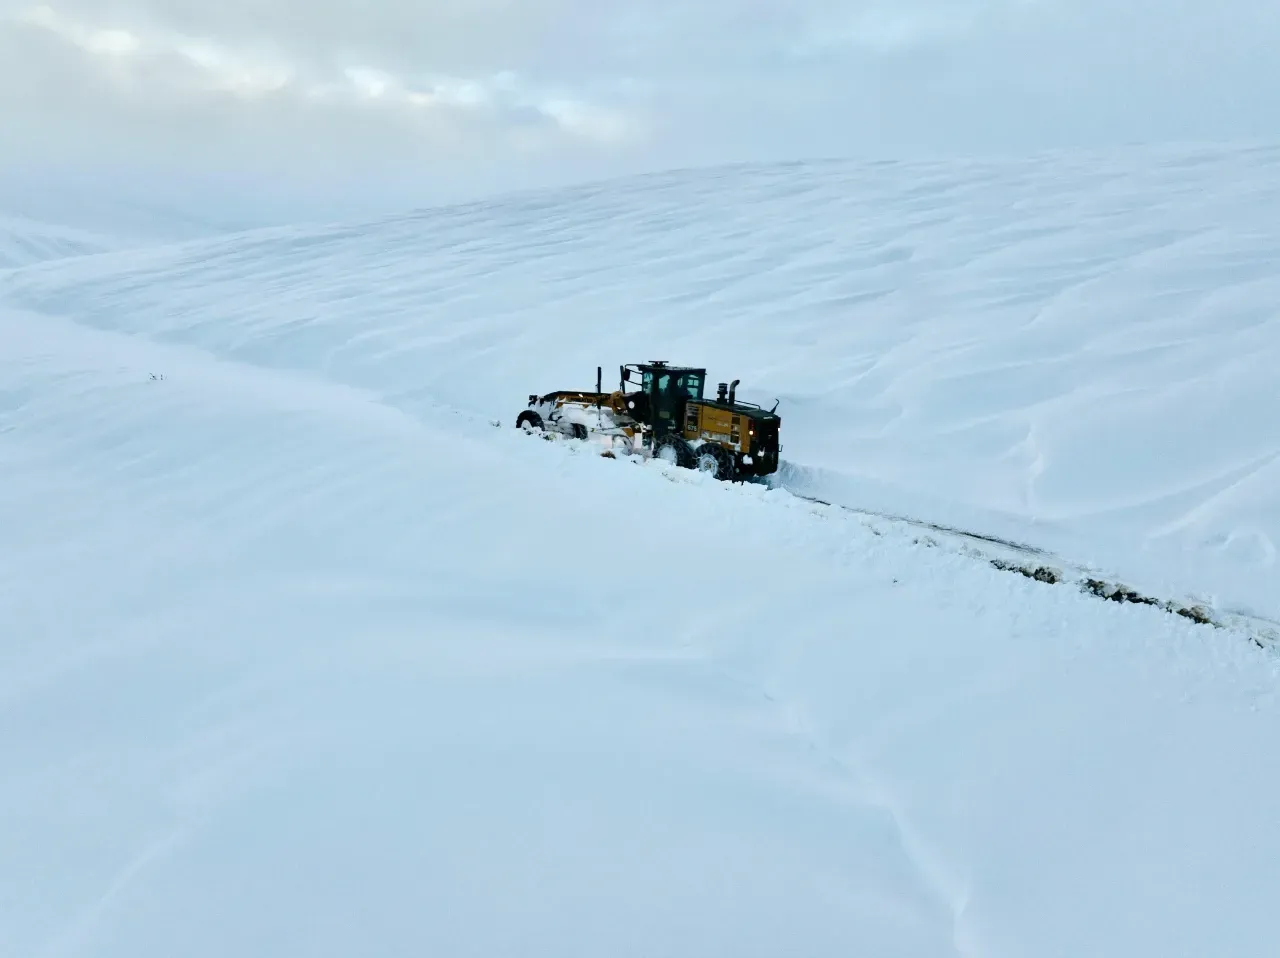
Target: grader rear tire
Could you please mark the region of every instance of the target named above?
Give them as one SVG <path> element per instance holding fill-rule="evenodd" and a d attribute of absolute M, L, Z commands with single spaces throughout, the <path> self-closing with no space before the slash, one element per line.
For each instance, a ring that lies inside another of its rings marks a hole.
<path fill-rule="evenodd" d="M 677 436 L 666 436 L 656 443 L 653 454 L 654 458 L 662 460 L 682 468 L 692 468 L 695 460 L 692 451 L 684 440 Z"/>
<path fill-rule="evenodd" d="M 694 458 L 694 467 L 697 471 L 713 475 L 716 480 L 729 481 L 736 477 L 736 463 L 732 454 L 725 447 L 709 441 L 693 452 Z"/>

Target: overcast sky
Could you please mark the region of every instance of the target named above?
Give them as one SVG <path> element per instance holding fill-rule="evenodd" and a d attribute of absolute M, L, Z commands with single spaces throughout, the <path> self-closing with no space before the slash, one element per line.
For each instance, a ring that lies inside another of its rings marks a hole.
<path fill-rule="evenodd" d="M 0 0 L 0 170 L 15 183 L 19 173 L 111 170 L 114 176 L 279 184 L 281 196 L 342 189 L 357 205 L 365 194 L 398 202 L 694 163 L 836 155 L 887 157 L 926 153 L 1003 152 L 1151 140 L 1280 135 L 1280 0 L 50 0 Z"/>

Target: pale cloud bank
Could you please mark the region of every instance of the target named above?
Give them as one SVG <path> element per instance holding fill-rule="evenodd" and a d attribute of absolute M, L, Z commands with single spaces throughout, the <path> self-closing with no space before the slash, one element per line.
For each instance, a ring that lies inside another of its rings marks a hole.
<path fill-rule="evenodd" d="M 93 165 L 252 175 L 329 190 L 410 184 L 420 193 L 463 185 L 501 187 L 691 163 L 844 154 L 892 157 L 913 152 L 1018 151 L 1141 140 L 1276 136 L 1280 131 L 1280 72 L 1273 51 L 1280 34 L 1280 7 L 1271 0 L 792 0 L 137 0 L 0 0 L 0 171 Z"/>
<path fill-rule="evenodd" d="M 425 121 L 419 129 L 420 135 L 450 135 L 450 124 L 466 114 L 502 115 L 515 135 L 512 143 L 531 140 L 529 126 L 551 125 L 564 135 L 601 143 L 623 141 L 634 132 L 623 117 L 568 96 L 537 88 L 510 71 L 484 76 L 460 77 L 419 71 L 414 75 L 399 74 L 373 61 L 300 56 L 270 38 L 225 40 L 154 26 L 151 17 L 140 17 L 141 25 L 119 26 L 104 18 L 100 23 L 41 4 L 11 15 L 10 24 L 44 33 L 85 57 L 84 67 L 109 87 L 105 94 L 117 98 L 118 106 L 138 108 L 183 108 L 198 103 L 201 96 L 224 96 L 251 110 L 255 101 L 291 105 L 295 108 L 362 108 L 405 112 Z"/>

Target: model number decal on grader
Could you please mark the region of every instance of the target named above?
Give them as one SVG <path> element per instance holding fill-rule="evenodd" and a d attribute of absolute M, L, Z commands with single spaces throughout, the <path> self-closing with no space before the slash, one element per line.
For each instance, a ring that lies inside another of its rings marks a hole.
<path fill-rule="evenodd" d="M 599 367 L 595 391 L 558 391 L 529 397 L 528 407 L 518 415 L 516 426 L 527 431 L 559 434 L 578 439 L 603 438 L 616 452 L 659 458 L 682 467 L 697 469 L 724 480 L 764 476 L 778 471 L 780 420 L 775 407 L 770 410 L 736 399 L 737 379 L 731 384 L 719 383 L 715 399 L 704 397 L 706 370 L 654 362 L 621 366 L 619 389 L 604 393 Z"/>

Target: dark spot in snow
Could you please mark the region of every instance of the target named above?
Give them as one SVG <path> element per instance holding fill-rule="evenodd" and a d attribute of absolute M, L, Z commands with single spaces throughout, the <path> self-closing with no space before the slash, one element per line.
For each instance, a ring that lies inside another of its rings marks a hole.
<path fill-rule="evenodd" d="M 992 566 L 1003 571 L 1015 572 L 1033 580 L 1049 584 L 1057 584 L 1061 582 L 1061 576 L 1057 571 L 1045 566 L 1034 566 L 1022 565 L 997 558 L 989 560 Z"/>
<path fill-rule="evenodd" d="M 1195 606 L 1188 608 L 1179 608 L 1176 613 L 1200 624 L 1213 624 L 1211 619 L 1203 608 L 1199 606 Z"/>
<path fill-rule="evenodd" d="M 1221 627 L 1202 606 L 1185 606 L 1169 601 L 1161 601 L 1152 597 L 1143 595 L 1122 585 L 1110 584 L 1095 578 L 1087 578 L 1082 584 L 1082 590 L 1107 600 L 1119 603 L 1137 604 L 1155 607 L 1180 616 L 1202 625 Z"/>

